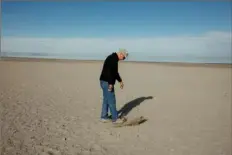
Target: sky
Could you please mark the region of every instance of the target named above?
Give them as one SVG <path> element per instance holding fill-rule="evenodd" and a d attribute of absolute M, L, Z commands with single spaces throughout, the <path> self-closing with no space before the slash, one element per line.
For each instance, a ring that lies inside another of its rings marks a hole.
<path fill-rule="evenodd" d="M 10 2 L 2 1 L 2 8 L 1 52 L 23 53 L 46 56 L 50 55 L 63 57 L 88 58 L 104 59 L 106 55 L 116 51 L 120 48 L 126 48 L 129 53 L 130 60 L 141 60 L 158 61 L 176 59 L 183 61 L 197 60 L 205 61 L 212 57 L 216 62 L 226 61 L 230 61 L 231 53 L 231 16 L 232 2 L 228 1 L 188 2 L 181 1 L 177 2 L 160 2 L 156 1 L 152 2 L 104 2 L 52 1 L 48 2 L 44 1 L 38 2 L 27 1 L 17 2 Z"/>

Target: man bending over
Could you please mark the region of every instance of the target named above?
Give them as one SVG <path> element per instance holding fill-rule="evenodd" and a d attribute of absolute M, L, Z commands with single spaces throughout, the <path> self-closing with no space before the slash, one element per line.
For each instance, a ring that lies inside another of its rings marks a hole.
<path fill-rule="evenodd" d="M 101 118 L 102 122 L 106 122 L 110 121 L 108 113 L 108 110 L 109 108 L 112 116 L 112 122 L 115 123 L 123 123 L 123 120 L 118 118 L 118 113 L 116 107 L 116 101 L 114 87 L 116 80 L 120 83 L 120 87 L 122 90 L 124 85 L 119 73 L 118 72 L 118 63 L 120 60 L 124 60 L 127 58 L 128 54 L 126 50 L 125 49 L 121 49 L 117 52 L 115 52 L 111 54 L 105 59 L 100 77 L 100 85 L 102 89 L 103 93 L 103 100 L 102 107 Z"/>

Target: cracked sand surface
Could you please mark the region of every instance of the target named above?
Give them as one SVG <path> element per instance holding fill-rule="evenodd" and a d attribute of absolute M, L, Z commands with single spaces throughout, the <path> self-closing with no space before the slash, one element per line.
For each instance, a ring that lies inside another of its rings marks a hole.
<path fill-rule="evenodd" d="M 131 110 L 128 114 L 128 119 L 140 116 L 145 116 L 149 120 L 138 126 L 131 127 L 113 128 L 110 123 L 104 124 L 99 122 L 99 116 L 101 108 L 101 92 L 98 80 L 100 73 L 102 63 L 96 62 L 42 62 L 0 61 L 0 95 L 1 155 L 106 155 L 152 155 L 156 154 L 165 155 L 231 155 L 231 68 L 192 66 L 175 66 L 147 63 L 124 63 L 120 64 L 119 69 L 125 84 L 124 90 L 120 90 L 118 85 L 116 85 L 117 104 L 118 109 L 128 102 L 139 97 L 146 96 L 153 96 L 154 98 L 150 100 L 146 100 Z"/>

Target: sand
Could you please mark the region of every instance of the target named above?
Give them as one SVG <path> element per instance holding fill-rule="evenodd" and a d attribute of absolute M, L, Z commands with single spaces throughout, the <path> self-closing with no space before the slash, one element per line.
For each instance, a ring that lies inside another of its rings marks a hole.
<path fill-rule="evenodd" d="M 102 99 L 102 93 L 100 88 L 99 79 L 102 63 L 97 61 L 59 61 L 25 60 L 17 61 L 12 59 L 7 61 L 0 61 L 0 103 L 1 133 L 0 137 L 1 145 L 0 150 L 2 155 L 124 155 L 231 155 L 231 84 L 231 66 L 215 65 L 195 65 L 155 63 L 119 63 L 120 73 L 124 81 L 125 86 L 122 91 L 117 83 L 115 87 L 118 111 L 124 106 L 125 114 L 129 119 L 142 116 L 148 118 L 145 122 L 139 125 L 116 128 L 110 123 L 103 124 L 99 121 Z"/>

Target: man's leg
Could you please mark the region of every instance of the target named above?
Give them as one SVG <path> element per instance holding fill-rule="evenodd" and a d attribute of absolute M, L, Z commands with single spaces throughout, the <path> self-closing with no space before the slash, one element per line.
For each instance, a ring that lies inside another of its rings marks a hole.
<path fill-rule="evenodd" d="M 113 122 L 117 121 L 118 117 L 118 115 L 116 107 L 116 101 L 114 89 L 112 91 L 108 91 L 108 88 L 107 91 L 107 97 L 110 110 L 112 116 L 112 120 Z"/>
<path fill-rule="evenodd" d="M 107 95 L 108 91 L 107 93 L 108 89 L 108 83 L 103 81 L 100 81 L 100 83 L 103 93 L 103 99 L 102 106 L 101 119 L 108 119 L 108 108 L 109 110 L 108 101 Z"/>

